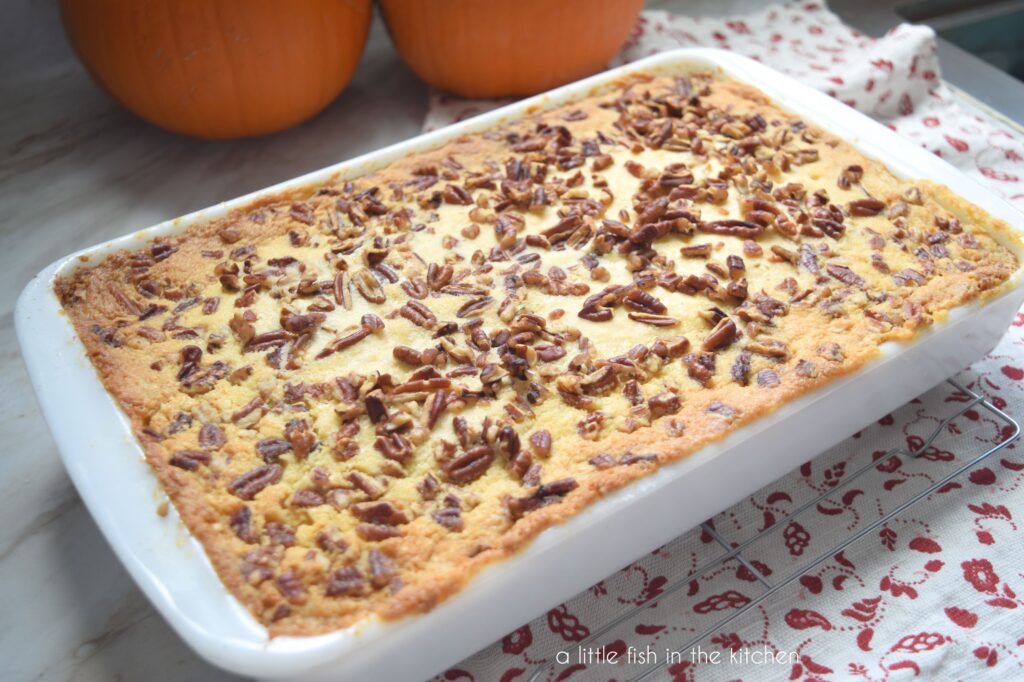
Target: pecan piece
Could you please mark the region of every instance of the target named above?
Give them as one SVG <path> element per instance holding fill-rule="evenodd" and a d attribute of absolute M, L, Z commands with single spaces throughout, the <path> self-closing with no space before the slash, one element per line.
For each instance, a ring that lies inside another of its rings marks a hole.
<path fill-rule="evenodd" d="M 372 334 L 372 329 L 365 327 L 361 328 L 337 338 L 329 343 L 320 351 L 316 354 L 316 359 L 321 359 L 334 353 L 345 349 L 354 345 Z"/>
<path fill-rule="evenodd" d="M 236 536 L 244 542 L 251 544 L 255 544 L 259 541 L 259 537 L 252 528 L 251 524 L 252 516 L 251 510 L 246 506 L 242 504 L 236 511 L 232 513 L 229 519 L 229 526 Z"/>
<path fill-rule="evenodd" d="M 751 239 L 760 235 L 766 230 L 765 226 L 755 222 L 733 219 L 719 220 L 698 223 L 698 229 L 702 232 L 713 234 L 742 237 L 740 238 Z"/>
<path fill-rule="evenodd" d="M 414 453 L 413 443 L 403 436 L 397 433 L 392 433 L 385 435 L 379 436 L 375 439 L 374 446 L 383 456 L 389 459 L 403 464 L 409 461 Z"/>
<path fill-rule="evenodd" d="M 456 315 L 459 318 L 474 317 L 480 314 L 495 300 L 489 296 L 481 296 L 472 299 L 464 304 L 457 310 Z"/>
<path fill-rule="evenodd" d="M 325 501 L 322 494 L 312 489 L 298 489 L 293 494 L 291 501 L 292 506 L 300 508 L 310 508 L 323 505 Z"/>
<path fill-rule="evenodd" d="M 599 307 L 585 307 L 579 311 L 578 316 L 583 319 L 594 322 L 603 322 L 611 320 L 613 316 L 613 311 L 609 308 L 597 306 Z"/>
<path fill-rule="evenodd" d="M 886 208 L 885 202 L 874 198 L 868 197 L 848 202 L 847 209 L 850 215 L 863 217 L 877 215 Z"/>
<path fill-rule="evenodd" d="M 393 502 L 384 500 L 361 502 L 350 505 L 349 509 L 356 518 L 363 522 L 376 525 L 395 526 L 406 524 L 410 521 L 409 515 L 405 510 L 401 509 Z"/>
<path fill-rule="evenodd" d="M 177 452 L 170 458 L 169 463 L 173 466 L 190 471 L 194 471 L 201 465 L 208 465 L 212 458 L 208 452 L 199 450 L 185 450 Z"/>
<path fill-rule="evenodd" d="M 369 541 L 381 541 L 396 537 L 400 537 L 402 533 L 398 527 L 375 524 L 359 524 L 356 528 L 357 535 L 364 540 Z"/>
<path fill-rule="evenodd" d="M 273 438 L 266 438 L 257 442 L 255 447 L 258 453 L 265 462 L 270 463 L 275 461 L 283 454 L 291 450 L 292 448 L 291 444 L 285 440 Z"/>
<path fill-rule="evenodd" d="M 712 352 L 701 352 L 697 353 L 688 353 L 682 356 L 682 361 L 687 366 L 688 375 L 702 385 L 707 386 L 713 377 L 715 370 L 715 354 Z"/>
<path fill-rule="evenodd" d="M 478 445 L 467 450 L 461 455 L 454 458 L 443 465 L 442 469 L 447 479 L 452 482 L 461 485 L 467 484 L 479 478 L 487 471 L 494 459 L 494 454 L 490 447 L 483 445 Z"/>
<path fill-rule="evenodd" d="M 198 347 L 193 345 L 189 345 L 182 348 L 180 352 L 180 368 L 176 378 L 179 381 L 185 381 L 198 371 L 202 355 L 202 350 Z"/>
<path fill-rule="evenodd" d="M 749 378 L 751 358 L 751 351 L 743 350 L 737 356 L 731 369 L 731 375 L 736 382 L 742 386 L 747 386 L 749 383 Z"/>
<path fill-rule="evenodd" d="M 445 507 L 432 513 L 431 517 L 440 525 L 452 532 L 461 532 L 464 528 L 464 522 L 462 518 L 460 509 L 453 507 Z"/>
<path fill-rule="evenodd" d="M 669 327 L 677 325 L 679 321 L 675 318 L 669 316 L 639 312 L 630 312 L 626 315 L 632 320 L 640 323 L 658 327 Z"/>
<path fill-rule="evenodd" d="M 848 267 L 833 263 L 826 264 L 826 269 L 829 275 L 847 285 L 861 287 L 865 286 L 865 280 L 859 275 Z"/>
<path fill-rule="evenodd" d="M 527 513 L 547 505 L 560 502 L 567 494 L 578 487 L 577 481 L 572 478 L 565 478 L 546 484 L 542 484 L 530 495 L 517 498 L 511 497 L 506 500 L 506 506 L 512 519 L 517 520 Z"/>
<path fill-rule="evenodd" d="M 663 315 L 667 312 L 667 308 L 664 303 L 649 293 L 641 289 L 637 288 L 629 291 L 623 301 L 625 306 L 636 311 L 658 315 Z"/>
<path fill-rule="evenodd" d="M 398 310 L 398 314 L 409 321 L 413 324 L 429 330 L 435 327 L 438 320 L 432 311 L 424 304 L 416 300 L 410 300 Z"/>
<path fill-rule="evenodd" d="M 368 553 L 368 563 L 370 571 L 370 581 L 373 586 L 379 588 L 386 586 L 398 577 L 398 571 L 394 562 L 390 557 L 379 550 L 375 549 L 371 549 Z"/>
<path fill-rule="evenodd" d="M 450 283 L 454 275 L 454 269 L 449 263 L 439 267 L 436 263 L 430 263 L 428 266 L 426 281 L 429 288 L 434 291 L 439 291 Z"/>
<path fill-rule="evenodd" d="M 207 423 L 200 428 L 198 436 L 198 442 L 201 447 L 211 449 L 218 449 L 226 444 L 227 439 L 221 427 L 212 423 Z"/>
<path fill-rule="evenodd" d="M 720 350 L 729 346 L 736 340 L 738 333 L 735 323 L 729 317 L 724 317 L 719 321 L 706 338 L 702 344 L 702 350 L 710 352 Z"/>
<path fill-rule="evenodd" d="M 327 597 L 339 597 L 352 595 L 362 593 L 366 586 L 366 581 L 361 571 L 356 566 L 347 566 L 332 573 L 328 579 L 325 590 Z"/>
<path fill-rule="evenodd" d="M 229 483 L 227 488 L 230 493 L 243 500 L 251 500 L 263 489 L 280 481 L 283 474 L 283 468 L 277 463 L 258 467 L 236 478 Z"/>
<path fill-rule="evenodd" d="M 534 453 L 541 458 L 546 458 L 550 456 L 552 445 L 552 438 L 550 432 L 544 428 L 531 434 L 529 441 Z"/>
<path fill-rule="evenodd" d="M 712 251 L 712 243 L 702 243 L 704 244 L 690 245 L 682 247 L 681 246 L 680 253 L 683 257 L 690 258 L 708 258 Z"/>
<path fill-rule="evenodd" d="M 387 299 L 386 295 L 379 281 L 369 269 L 363 268 L 356 272 L 353 276 L 353 281 L 357 291 L 367 302 L 375 304 L 383 304 Z"/>
<path fill-rule="evenodd" d="M 662 392 L 648 399 L 648 404 L 652 418 L 656 418 L 677 413 L 681 407 L 681 400 L 676 394 L 669 392 Z"/>

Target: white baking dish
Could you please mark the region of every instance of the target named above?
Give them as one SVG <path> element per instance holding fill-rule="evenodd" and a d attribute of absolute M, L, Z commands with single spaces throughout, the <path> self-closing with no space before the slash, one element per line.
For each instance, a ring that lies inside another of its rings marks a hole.
<path fill-rule="evenodd" d="M 1024 300 L 1021 271 L 1014 273 L 1011 286 L 995 298 L 958 309 L 909 344 L 891 344 L 868 366 L 792 403 L 717 443 L 605 498 L 563 524 L 545 531 L 519 555 L 486 568 L 464 590 L 427 613 L 395 622 L 370 622 L 322 636 L 268 638 L 265 631 L 224 589 L 198 542 L 188 536 L 173 511 L 165 519 L 156 515 L 158 485 L 115 402 L 105 392 L 51 289 L 54 277 L 79 266 L 84 255 L 93 263 L 112 251 L 140 247 L 156 236 L 179 232 L 189 224 L 215 218 L 264 195 L 325 181 L 336 174 L 357 175 L 413 151 L 433 148 L 467 132 L 478 131 L 532 110 L 555 106 L 585 96 L 624 73 L 641 69 L 673 74 L 711 68 L 757 86 L 788 109 L 840 135 L 902 176 L 926 178 L 950 186 L 960 195 L 1015 226 L 1024 224 L 1024 216 L 941 160 L 853 110 L 756 62 L 719 50 L 691 49 L 667 52 L 352 160 L 80 252 L 48 266 L 25 287 L 16 310 L 17 333 L 38 399 L 72 480 L 108 541 L 145 594 L 186 642 L 208 661 L 238 673 L 269 678 L 369 680 L 420 680 L 432 675 L 692 527 L 955 372 L 993 347 Z"/>

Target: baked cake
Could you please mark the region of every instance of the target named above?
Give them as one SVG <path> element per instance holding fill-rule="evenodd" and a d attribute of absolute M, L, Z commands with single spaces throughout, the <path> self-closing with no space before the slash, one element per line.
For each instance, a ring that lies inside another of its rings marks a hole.
<path fill-rule="evenodd" d="M 956 306 L 999 290 L 1019 264 L 992 235 L 1002 226 L 943 187 L 900 179 L 838 138 L 788 114 L 751 86 L 706 74 L 675 78 L 638 73 L 591 97 L 403 158 L 376 171 L 262 201 L 139 250 L 120 252 L 57 281 L 56 291 L 106 386 L 128 417 L 154 471 L 190 532 L 200 540 L 225 585 L 273 635 L 319 634 L 373 616 L 392 618 L 428 609 L 460 588 L 481 566 L 512 554 L 541 531 L 608 493 L 865 364 L 884 341 L 908 339 Z"/>

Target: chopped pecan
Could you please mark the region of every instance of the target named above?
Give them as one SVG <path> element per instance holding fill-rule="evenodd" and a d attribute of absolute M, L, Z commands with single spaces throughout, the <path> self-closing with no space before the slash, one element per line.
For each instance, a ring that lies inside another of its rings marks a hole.
<path fill-rule="evenodd" d="M 921 273 L 911 268 L 907 268 L 891 275 L 894 282 L 899 286 L 909 286 L 913 284 L 919 285 L 924 285 L 927 281 L 926 277 Z"/>
<path fill-rule="evenodd" d="M 428 411 L 427 424 L 427 428 L 433 428 L 436 424 L 440 416 L 447 407 L 448 400 L 448 396 L 446 391 L 442 389 L 435 392 L 429 403 Z"/>
<path fill-rule="evenodd" d="M 298 489 L 293 494 L 291 500 L 292 506 L 302 508 L 309 508 L 323 505 L 325 501 L 322 494 L 312 489 Z"/>
<path fill-rule="evenodd" d="M 682 361 L 686 365 L 689 376 L 706 387 L 713 377 L 715 370 L 715 354 L 712 352 L 700 352 L 698 353 L 688 353 L 682 356 Z"/>
<path fill-rule="evenodd" d="M 702 243 L 704 244 L 690 245 L 682 247 L 681 246 L 680 253 L 683 257 L 690 258 L 709 258 L 713 248 L 711 243 Z"/>
<path fill-rule="evenodd" d="M 251 500 L 263 489 L 280 481 L 283 474 L 283 468 L 277 463 L 258 467 L 232 480 L 228 485 L 228 492 L 244 500 Z"/>
<path fill-rule="evenodd" d="M 611 366 L 606 365 L 585 376 L 580 382 L 580 387 L 585 394 L 592 395 L 598 395 L 606 393 L 613 389 L 617 385 L 618 380 L 614 370 Z"/>
<path fill-rule="evenodd" d="M 648 404 L 652 418 L 656 418 L 677 413 L 681 407 L 681 401 L 678 395 L 670 392 L 662 392 L 648 399 Z"/>
<path fill-rule="evenodd" d="M 343 271 L 336 274 L 333 283 L 333 291 L 336 304 L 343 307 L 347 310 L 351 310 L 352 306 L 352 301 L 349 286 L 348 274 Z"/>
<path fill-rule="evenodd" d="M 736 382 L 742 386 L 747 386 L 749 382 L 749 377 L 751 357 L 751 353 L 747 350 L 743 350 L 737 356 L 731 369 L 731 375 Z"/>
<path fill-rule="evenodd" d="M 728 419 L 732 419 L 737 414 L 736 410 L 719 400 L 713 400 L 705 412 Z"/>
<path fill-rule="evenodd" d="M 461 485 L 469 483 L 479 478 L 487 471 L 494 459 L 494 454 L 490 447 L 483 445 L 478 445 L 467 450 L 462 454 L 445 463 L 441 468 L 449 481 Z"/>
<path fill-rule="evenodd" d="M 256 444 L 256 450 L 264 461 L 268 463 L 274 462 L 283 454 L 291 450 L 292 448 L 291 444 L 287 441 L 275 438 L 268 438 L 260 440 Z"/>
<path fill-rule="evenodd" d="M 434 328 L 438 322 L 437 318 L 431 310 L 424 304 L 416 300 L 410 300 L 398 310 L 400 316 L 406 319 L 415 325 L 429 330 Z"/>
<path fill-rule="evenodd" d="M 236 536 L 244 542 L 250 544 L 254 544 L 258 542 L 259 538 L 253 529 L 251 524 L 252 518 L 252 513 L 248 506 L 242 505 L 232 513 L 229 519 L 229 526 Z"/>
<path fill-rule="evenodd" d="M 529 439 L 533 451 L 539 458 L 546 458 L 550 456 L 552 445 L 552 438 L 550 432 L 544 428 L 532 433 Z"/>
<path fill-rule="evenodd" d="M 716 325 L 702 343 L 702 350 L 710 352 L 717 351 L 727 347 L 735 341 L 738 335 L 738 331 L 734 322 L 729 317 L 723 317 Z"/>
<path fill-rule="evenodd" d="M 189 345 L 182 348 L 180 352 L 180 368 L 177 374 L 177 380 L 182 382 L 186 380 L 199 370 L 199 365 L 203 353 L 199 347 L 193 345 Z"/>
<path fill-rule="evenodd" d="M 227 440 L 223 430 L 217 424 L 207 423 L 200 428 L 198 435 L 198 442 L 201 447 L 211 449 L 218 449 L 226 444 Z"/>
<path fill-rule="evenodd" d="M 578 487 L 578 482 L 572 478 L 567 478 L 540 485 L 534 492 L 527 496 L 517 498 L 513 497 L 507 498 L 506 505 L 512 519 L 517 520 L 527 513 L 547 505 L 560 502 L 570 492 Z"/>
<path fill-rule="evenodd" d="M 859 275 L 848 267 L 833 263 L 827 263 L 826 268 L 829 275 L 847 285 L 861 287 L 865 286 L 865 280 Z"/>
<path fill-rule="evenodd" d="M 431 516 L 437 523 L 452 532 L 461 532 L 464 528 L 464 523 L 460 509 L 453 507 L 445 507 L 433 512 Z"/>
<path fill-rule="evenodd" d="M 192 471 L 196 470 L 201 465 L 208 465 L 212 458 L 208 452 L 200 450 L 184 450 L 174 453 L 169 461 L 171 465 L 185 470 Z"/>
<path fill-rule="evenodd" d="M 317 443 L 315 435 L 305 420 L 295 419 L 288 422 L 285 429 L 285 437 L 292 449 L 297 460 L 303 460 L 313 450 Z"/>
<path fill-rule="evenodd" d="M 583 319 L 594 322 L 603 322 L 611 320 L 613 316 L 613 312 L 610 308 L 602 307 L 593 307 L 587 308 L 585 307 L 579 311 L 578 316 Z"/>
<path fill-rule="evenodd" d="M 339 337 L 329 343 L 320 351 L 316 354 L 316 359 L 322 359 L 334 353 L 345 349 L 354 345 L 372 334 L 372 329 L 365 327 L 361 328 Z"/>
<path fill-rule="evenodd" d="M 625 306 L 640 312 L 662 315 L 667 312 L 667 308 L 664 303 L 649 293 L 639 288 L 636 288 L 629 291 L 623 300 Z"/>
<path fill-rule="evenodd" d="M 363 592 L 366 586 L 366 581 L 364 576 L 360 570 L 354 566 L 346 566 L 330 574 L 325 590 L 327 597 L 339 597 L 355 595 Z"/>
<path fill-rule="evenodd" d="M 394 502 L 383 500 L 361 502 L 350 505 L 349 510 L 360 521 L 377 525 L 394 526 L 406 524 L 411 520 L 406 510 L 400 509 Z"/>
<path fill-rule="evenodd" d="M 657 327 L 669 327 L 677 325 L 679 321 L 675 318 L 668 316 L 648 313 L 636 312 L 631 312 L 627 314 L 630 320 Z"/>
<path fill-rule="evenodd" d="M 370 573 L 370 581 L 373 586 L 379 588 L 386 586 L 398 577 L 398 571 L 394 562 L 390 557 L 379 550 L 375 549 L 371 549 L 368 553 L 368 562 Z"/>
<path fill-rule="evenodd" d="M 799 250 L 799 263 L 809 272 L 813 274 L 818 274 L 820 270 L 816 255 L 812 247 L 807 244 L 801 244 Z"/>
<path fill-rule="evenodd" d="M 702 232 L 713 234 L 742 237 L 740 238 L 751 239 L 764 233 L 766 227 L 758 223 L 743 220 L 731 219 L 702 222 L 698 223 L 698 229 Z"/>
<path fill-rule="evenodd" d="M 353 282 L 358 292 L 367 302 L 375 304 L 383 304 L 387 299 L 386 295 L 379 281 L 370 269 L 362 268 L 353 275 Z"/>
<path fill-rule="evenodd" d="M 822 345 L 817 350 L 817 354 L 821 357 L 836 362 L 841 362 L 845 359 L 845 355 L 838 343 L 831 342 Z"/>
<path fill-rule="evenodd" d="M 878 199 L 868 197 L 848 202 L 847 209 L 850 215 L 863 217 L 876 215 L 886 208 L 886 203 Z"/>
<path fill-rule="evenodd" d="M 440 266 L 435 263 L 430 263 L 428 266 L 426 281 L 429 288 L 434 291 L 438 291 L 449 284 L 453 280 L 454 270 L 450 263 Z"/>
<path fill-rule="evenodd" d="M 489 296 L 481 296 L 472 299 L 464 304 L 457 310 L 456 315 L 459 318 L 474 317 L 479 315 L 495 300 Z"/>
<path fill-rule="evenodd" d="M 374 446 L 382 455 L 389 459 L 403 464 L 409 461 L 414 453 L 414 448 L 412 442 L 400 434 L 395 433 L 379 436 L 375 439 Z"/>
<path fill-rule="evenodd" d="M 381 541 L 401 536 L 402 532 L 398 527 L 375 524 L 362 523 L 356 527 L 356 532 L 359 537 L 367 541 Z"/>

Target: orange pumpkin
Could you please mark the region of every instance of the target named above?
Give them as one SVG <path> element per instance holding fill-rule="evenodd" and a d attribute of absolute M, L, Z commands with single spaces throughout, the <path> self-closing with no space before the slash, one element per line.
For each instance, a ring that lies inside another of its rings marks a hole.
<path fill-rule="evenodd" d="M 371 0 L 60 0 L 62 18 L 71 43 L 95 81 L 124 106 L 146 120 L 171 131 L 207 138 L 230 138 L 258 135 L 281 130 L 308 118 L 325 108 L 349 82 L 364 48 L 372 14 Z"/>
<path fill-rule="evenodd" d="M 381 7 L 394 44 L 405 61 L 421 78 L 433 87 L 465 97 L 484 98 L 530 95 L 578 79 L 601 70 L 626 41 L 643 6 L 643 0 L 381 0 Z"/>

